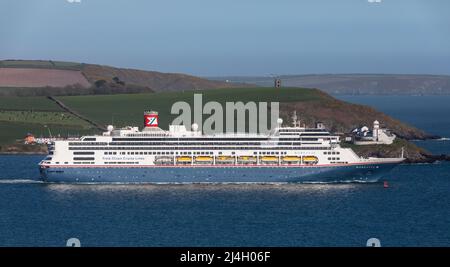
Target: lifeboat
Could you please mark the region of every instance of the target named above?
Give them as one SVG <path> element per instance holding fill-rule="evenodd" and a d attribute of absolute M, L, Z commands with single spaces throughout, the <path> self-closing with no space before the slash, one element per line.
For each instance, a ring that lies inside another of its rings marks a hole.
<path fill-rule="evenodd" d="M 306 164 L 317 164 L 319 160 L 318 159 L 316 156 L 304 156 L 303 158 L 303 162 Z"/>
<path fill-rule="evenodd" d="M 154 162 L 156 163 L 154 164 L 169 164 L 173 163 L 173 159 L 174 158 L 170 157 L 165 156 L 167 157 L 162 156 L 164 157 L 156 157 Z"/>
<path fill-rule="evenodd" d="M 239 156 L 238 159 L 240 162 L 246 162 L 244 163 L 251 162 L 256 162 L 256 157 L 254 156 Z"/>
<path fill-rule="evenodd" d="M 234 157 L 232 156 L 219 156 L 215 158 L 217 159 L 215 160 L 222 161 L 227 161 L 234 160 Z"/>
<path fill-rule="evenodd" d="M 182 163 L 187 163 L 192 161 L 192 158 L 188 156 L 181 156 L 176 158 L 177 162 Z"/>
<path fill-rule="evenodd" d="M 274 156 L 263 156 L 262 158 L 261 156 L 261 161 L 264 162 L 276 162 L 278 161 L 278 157 Z"/>
<path fill-rule="evenodd" d="M 196 158 L 195 156 L 195 161 L 198 162 L 211 162 L 213 161 L 213 157 L 211 156 L 197 156 Z"/>
<path fill-rule="evenodd" d="M 217 156 L 216 159 L 216 163 L 234 163 L 235 158 L 233 157 L 235 156 Z"/>
<path fill-rule="evenodd" d="M 284 156 L 282 159 L 282 161 L 287 162 L 297 162 L 301 160 L 301 157 L 297 156 Z"/>

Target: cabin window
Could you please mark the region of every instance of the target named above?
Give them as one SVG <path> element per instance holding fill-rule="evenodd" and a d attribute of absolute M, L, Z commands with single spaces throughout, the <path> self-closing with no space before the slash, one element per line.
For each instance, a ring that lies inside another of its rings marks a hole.
<path fill-rule="evenodd" d="M 91 157 L 74 157 L 73 160 L 95 160 L 95 158 Z"/>

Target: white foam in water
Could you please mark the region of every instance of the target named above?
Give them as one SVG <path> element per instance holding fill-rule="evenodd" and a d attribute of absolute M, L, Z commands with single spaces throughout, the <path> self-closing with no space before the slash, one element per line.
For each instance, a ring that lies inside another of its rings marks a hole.
<path fill-rule="evenodd" d="M 29 184 L 44 183 L 44 182 L 39 180 L 25 179 L 0 179 L 0 184 Z"/>

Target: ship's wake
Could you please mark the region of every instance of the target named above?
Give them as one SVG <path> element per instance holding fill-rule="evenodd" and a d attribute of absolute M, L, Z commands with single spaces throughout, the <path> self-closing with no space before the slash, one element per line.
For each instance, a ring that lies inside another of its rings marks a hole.
<path fill-rule="evenodd" d="M 41 181 L 41 180 L 25 179 L 16 179 L 12 178 L 14 179 L 0 179 L 0 184 L 42 184 L 46 182 Z"/>
<path fill-rule="evenodd" d="M 106 193 L 111 192 L 120 193 L 139 192 L 149 194 L 156 192 L 167 192 L 176 194 L 179 193 L 194 192 L 202 194 L 208 194 L 208 192 L 244 192 L 255 191 L 286 192 L 298 193 L 301 192 L 320 192 L 320 193 L 346 190 L 365 185 L 369 186 L 378 184 L 381 182 L 353 181 L 345 182 L 340 181 L 334 182 L 311 182 L 307 183 L 303 182 L 293 183 L 88 183 L 90 184 L 82 183 L 46 183 L 46 188 L 51 191 L 63 193 L 66 192 L 89 192 Z"/>
<path fill-rule="evenodd" d="M 370 184 L 379 183 L 379 180 L 369 180 L 365 181 L 357 180 L 347 180 L 325 181 L 278 182 L 199 182 L 130 182 L 90 182 L 80 183 L 48 182 L 40 180 L 19 178 L 10 178 L 8 179 L 0 179 L 0 184 L 36 184 L 59 185 L 75 185 L 98 186 L 155 186 L 159 187 L 170 186 L 209 186 L 213 187 L 228 186 L 288 186 L 316 184 L 321 185 L 358 184 Z"/>

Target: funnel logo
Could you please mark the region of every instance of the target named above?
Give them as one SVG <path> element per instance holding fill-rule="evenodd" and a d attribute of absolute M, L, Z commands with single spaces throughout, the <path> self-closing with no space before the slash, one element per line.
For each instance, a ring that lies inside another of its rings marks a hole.
<path fill-rule="evenodd" d="M 145 115 L 145 127 L 158 127 L 158 115 L 154 114 L 148 114 L 150 115 Z"/>

